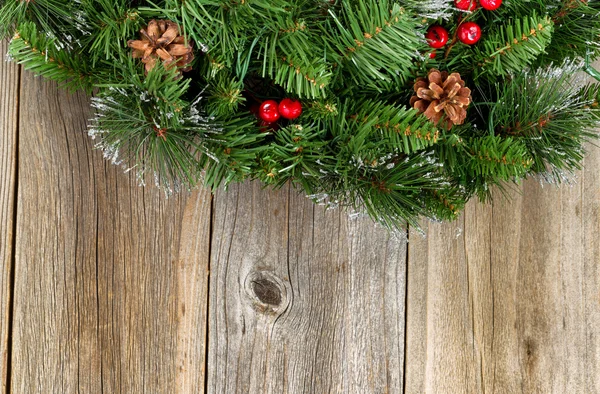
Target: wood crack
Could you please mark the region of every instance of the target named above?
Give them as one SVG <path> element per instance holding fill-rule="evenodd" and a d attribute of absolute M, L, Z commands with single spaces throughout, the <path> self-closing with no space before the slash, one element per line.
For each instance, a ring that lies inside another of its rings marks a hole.
<path fill-rule="evenodd" d="M 10 248 L 11 248 L 11 253 L 8 289 L 7 323 L 6 376 L 6 394 L 12 393 L 12 368 L 13 346 L 14 318 L 16 280 L 16 259 L 19 203 L 18 199 L 19 179 L 19 134 L 20 128 L 21 104 L 20 100 L 21 90 L 21 79 L 22 67 L 18 66 L 17 70 L 15 116 L 14 164 L 13 165 L 14 176 L 13 185 L 14 189 L 12 197 L 12 236 Z M 3 50 L 5 45 L 2 45 Z"/>

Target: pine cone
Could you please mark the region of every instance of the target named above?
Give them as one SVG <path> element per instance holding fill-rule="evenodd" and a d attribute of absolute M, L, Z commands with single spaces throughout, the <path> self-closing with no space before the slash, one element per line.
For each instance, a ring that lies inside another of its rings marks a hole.
<path fill-rule="evenodd" d="M 132 40 L 128 41 L 128 46 L 133 49 L 132 54 L 133 58 L 141 58 L 147 73 L 156 65 L 157 60 L 161 59 L 166 69 L 176 66 L 181 71 L 187 71 L 191 70 L 190 64 L 194 58 L 192 46 L 190 42 L 186 43 L 184 35 L 180 35 L 179 26 L 174 22 L 163 20 L 151 20 L 146 29 L 140 29 L 141 40 Z"/>
<path fill-rule="evenodd" d="M 471 90 L 466 86 L 459 73 L 453 73 L 449 75 L 446 71 L 441 72 L 436 69 L 431 69 L 428 74 L 427 79 L 423 78 L 419 78 L 414 85 L 414 90 L 416 94 L 410 98 L 410 105 L 422 113 L 434 123 L 443 125 L 449 130 L 454 125 L 458 125 L 463 124 L 466 118 L 466 109 L 469 105 L 471 101 Z"/>

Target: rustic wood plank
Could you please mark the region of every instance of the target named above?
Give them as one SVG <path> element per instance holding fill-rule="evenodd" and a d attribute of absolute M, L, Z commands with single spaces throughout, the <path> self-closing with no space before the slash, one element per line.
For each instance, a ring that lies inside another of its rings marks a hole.
<path fill-rule="evenodd" d="M 471 301 L 468 285 L 468 270 L 464 247 L 464 238 L 460 235 L 464 224 L 464 216 L 455 222 L 446 225 L 424 223 L 425 236 L 412 228 L 409 234 L 409 243 L 407 287 L 407 314 L 406 393 L 435 393 L 476 392 L 474 360 L 471 352 L 473 344 L 472 331 L 473 322 L 469 314 Z"/>
<path fill-rule="evenodd" d="M 94 193 L 94 169 L 89 164 L 89 153 L 84 136 L 87 102 L 83 96 L 60 93 L 53 86 L 25 73 L 22 80 L 20 110 L 19 179 L 16 248 L 12 375 L 13 391 L 72 392 L 80 385 L 95 391 L 100 390 L 100 360 L 98 356 L 96 280 L 96 201 L 89 196 Z"/>
<path fill-rule="evenodd" d="M 509 201 L 497 197 L 493 207 L 470 203 L 460 221 L 449 224 L 426 224 L 428 231 L 426 239 L 411 231 L 409 238 L 407 329 L 407 393 L 483 392 L 572 393 L 600 391 L 600 353 L 598 339 L 600 332 L 600 178 L 597 173 L 600 163 L 600 149 L 593 147 L 585 161 L 585 171 L 581 173 L 577 184 L 559 189 L 530 180 L 524 183 L 521 194 L 513 192 Z"/>
<path fill-rule="evenodd" d="M 17 155 L 18 98 L 20 70 L 17 65 L 2 60 L 0 62 L 0 266 L 2 270 L 0 276 L 0 313 L 2 317 L 0 321 L 0 350 L 1 358 L 0 380 L 2 384 L 2 392 L 6 392 L 7 387 L 9 348 L 9 336 L 11 293 L 11 280 L 13 256 L 13 241 L 14 217 L 16 210 L 15 203 Z M 8 49 L 8 41 L 0 41 L 0 55 L 4 56 Z"/>
<path fill-rule="evenodd" d="M 368 393 L 401 392 L 403 381 L 406 233 L 396 237 L 365 218 L 352 220 L 341 210 L 327 211 L 287 188 L 277 192 L 263 191 L 257 183 L 232 187 L 228 193 L 218 194 L 215 200 L 210 281 L 208 391 L 232 393 Z"/>
<path fill-rule="evenodd" d="M 206 346 L 208 310 L 208 289 L 210 250 L 210 233 L 211 229 L 212 195 L 204 190 L 195 192 L 188 200 L 184 214 L 180 244 L 178 264 L 176 270 L 177 295 L 176 307 L 177 315 L 176 388 L 176 393 L 204 393 L 206 370 Z"/>
<path fill-rule="evenodd" d="M 134 174 L 124 174 L 121 169 L 106 162 L 86 135 L 86 119 L 90 116 L 88 100 L 81 94 L 71 95 L 56 89 L 55 85 L 25 74 L 21 92 L 18 211 L 12 374 L 13 392 L 91 392 L 124 393 L 137 392 L 172 393 L 177 385 L 183 393 L 205 384 L 203 375 L 209 230 L 210 226 L 210 195 L 203 191 L 191 196 L 185 193 L 168 198 L 154 186 L 138 187 Z"/>
<path fill-rule="evenodd" d="M 583 375 L 583 385 L 590 392 L 600 392 L 600 255 L 600 147 L 589 148 L 590 153 L 585 159 L 581 182 L 582 194 L 582 199 L 579 212 L 575 209 L 581 224 L 578 234 L 573 233 L 576 243 L 578 237 L 581 244 L 581 249 L 583 265 L 581 273 L 581 290 L 583 297 L 580 305 L 573 305 L 574 308 L 580 308 L 574 316 L 582 320 L 576 321 L 570 318 L 569 324 L 581 324 L 584 337 L 579 339 L 585 344 L 583 348 L 584 354 L 580 355 L 583 363 L 583 370 L 579 367 L 578 372 Z M 568 284 L 575 289 L 580 285 Z M 566 262 L 567 267 L 570 262 Z"/>
<path fill-rule="evenodd" d="M 102 353 L 103 390 L 108 393 L 133 392 L 172 393 L 177 386 L 181 393 L 192 392 L 192 388 L 204 388 L 204 353 L 209 231 L 210 225 L 210 195 L 205 192 L 198 192 L 187 200 L 184 194 L 166 198 L 162 192 L 151 186 L 137 187 L 134 179 L 118 175 L 107 177 L 106 184 L 99 183 L 98 283 L 100 346 Z"/>

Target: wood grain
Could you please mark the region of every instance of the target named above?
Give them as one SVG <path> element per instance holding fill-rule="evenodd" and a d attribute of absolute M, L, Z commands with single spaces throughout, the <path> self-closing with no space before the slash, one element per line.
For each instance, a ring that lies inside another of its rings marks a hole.
<path fill-rule="evenodd" d="M 592 147 L 576 183 L 559 189 L 529 181 L 508 200 L 498 198 L 493 206 L 470 203 L 459 220 L 450 224 L 425 223 L 426 236 L 411 229 L 407 249 L 405 234 L 391 234 L 364 218 L 350 219 L 345 212 L 317 206 L 288 187 L 276 192 L 264 190 L 256 183 L 238 185 L 212 199 L 208 192 L 183 193 L 169 198 L 152 186 L 138 187 L 135 176 L 105 162 L 85 133 L 90 104 L 83 95 L 70 95 L 25 72 L 19 92 L 19 70 L 13 65 L 0 64 L 0 261 L 3 269 L 0 281 L 2 384 L 10 377 L 12 392 L 67 393 L 175 393 L 216 393 L 595 393 L 600 390 L 600 149 Z M 8 333 L 12 258 L 15 262 L 12 333 Z M 8 372 L 8 339 L 13 350 Z"/>
<path fill-rule="evenodd" d="M 21 92 L 18 207 L 12 371 L 13 392 L 67 393 L 78 392 L 135 393 L 139 392 L 172 393 L 177 386 L 185 393 L 189 388 L 203 387 L 207 271 L 210 216 L 210 195 L 202 191 L 190 196 L 184 193 L 168 198 L 152 185 L 144 188 L 138 186 L 135 177 L 106 162 L 87 137 L 85 120 L 90 116 L 88 99 L 81 95 L 70 95 L 27 73 L 23 78 Z"/>
<path fill-rule="evenodd" d="M 188 200 L 184 213 L 179 252 L 178 266 L 176 270 L 177 296 L 176 308 L 177 314 L 177 327 L 176 392 L 181 394 L 194 393 L 203 393 L 205 388 L 207 343 L 208 293 L 212 199 L 211 194 L 204 190 L 196 192 Z"/>
<path fill-rule="evenodd" d="M 1 269 L 0 278 L 0 353 L 1 357 L 0 376 L 2 387 L 2 392 L 6 392 L 7 380 L 9 375 L 8 366 L 9 334 L 11 294 L 11 280 L 13 256 L 14 217 L 16 210 L 15 204 L 17 157 L 18 97 L 18 93 L 20 69 L 16 64 L 0 60 L 0 265 Z M 0 40 L 0 54 L 6 54 L 8 47 L 8 43 Z"/>
<path fill-rule="evenodd" d="M 407 393 L 504 392 L 547 393 L 587 393 L 600 392 L 600 352 L 598 343 L 600 314 L 600 178 L 597 173 L 600 163 L 600 149 L 592 148 L 585 162 L 586 170 L 579 175 L 578 183 L 559 189 L 530 180 L 524 183 L 521 194 L 513 191 L 510 201 L 497 197 L 493 207 L 470 203 L 460 221 L 450 224 L 427 224 L 428 232 L 426 239 L 411 231 L 409 247 L 407 325 Z"/>
<path fill-rule="evenodd" d="M 403 382 L 406 234 L 395 237 L 366 219 L 349 219 L 346 213 L 340 210 L 327 211 L 287 188 L 276 192 L 263 191 L 258 184 L 246 184 L 216 195 L 214 213 L 210 288 L 208 393 L 393 393 L 402 391 Z"/>

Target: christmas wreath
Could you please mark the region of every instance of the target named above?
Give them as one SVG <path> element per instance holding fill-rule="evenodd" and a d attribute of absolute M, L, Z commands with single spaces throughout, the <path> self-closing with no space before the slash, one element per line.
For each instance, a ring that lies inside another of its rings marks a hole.
<path fill-rule="evenodd" d="M 590 63 L 600 56 L 600 1 L 591 0 L 301 0 L 0 0 L 0 36 L 12 37 L 8 56 L 38 74 L 61 83 L 65 88 L 90 92 L 96 115 L 88 130 L 107 158 L 137 172 L 142 180 L 149 172 L 166 191 L 203 184 L 213 189 L 231 182 L 255 179 L 277 188 L 291 181 L 315 200 L 367 212 L 374 219 L 390 227 L 424 216 L 440 220 L 453 219 L 472 196 L 488 201 L 493 185 L 500 188 L 533 175 L 551 182 L 562 182 L 581 165 L 585 142 L 596 137 L 600 121 L 600 84 L 576 76 L 583 70 L 600 80 Z"/>

